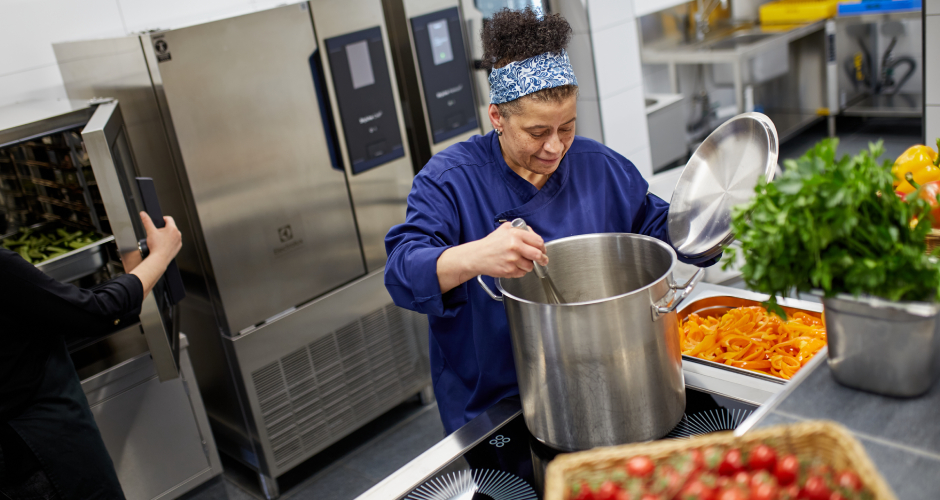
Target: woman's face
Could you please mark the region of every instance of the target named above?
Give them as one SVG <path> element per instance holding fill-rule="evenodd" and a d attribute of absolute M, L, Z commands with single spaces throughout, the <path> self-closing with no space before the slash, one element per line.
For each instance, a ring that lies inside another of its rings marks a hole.
<path fill-rule="evenodd" d="M 503 155 L 510 167 L 529 181 L 533 179 L 526 172 L 540 176 L 548 176 L 556 170 L 572 143 L 575 135 L 575 126 L 577 111 L 576 96 L 572 96 L 561 102 L 550 102 L 529 100 L 523 101 L 521 112 L 507 117 L 500 116 L 497 107 L 491 104 L 489 108 L 489 116 L 495 129 L 503 132 L 500 141 Z"/>

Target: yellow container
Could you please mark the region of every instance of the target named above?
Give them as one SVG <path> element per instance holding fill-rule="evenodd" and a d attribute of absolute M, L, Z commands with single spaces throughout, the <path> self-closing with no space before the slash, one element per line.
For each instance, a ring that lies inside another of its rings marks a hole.
<path fill-rule="evenodd" d="M 838 0 L 777 0 L 760 6 L 760 24 L 790 24 L 811 22 L 836 16 L 838 7 Z"/>

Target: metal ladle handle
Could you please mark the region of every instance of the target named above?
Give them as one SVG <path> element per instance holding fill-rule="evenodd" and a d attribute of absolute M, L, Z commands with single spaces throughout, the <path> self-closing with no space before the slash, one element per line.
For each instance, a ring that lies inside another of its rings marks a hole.
<path fill-rule="evenodd" d="M 534 268 L 535 273 L 538 277 L 543 279 L 548 277 L 548 273 L 546 267 L 534 261 L 533 260 Z M 529 229 L 524 219 L 520 218 L 515 218 L 511 223 L 511 227 L 529 231 Z"/>

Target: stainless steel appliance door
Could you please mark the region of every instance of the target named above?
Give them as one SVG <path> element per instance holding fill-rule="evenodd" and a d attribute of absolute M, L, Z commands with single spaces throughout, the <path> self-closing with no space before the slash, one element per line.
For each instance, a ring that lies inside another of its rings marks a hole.
<path fill-rule="evenodd" d="M 81 133 L 102 198 L 115 241 L 122 258 L 139 252 L 138 241 L 145 236 L 138 214 L 142 208 L 134 179 L 136 170 L 122 115 L 117 100 L 99 105 Z M 160 291 L 156 289 L 143 300 L 140 317 L 141 327 L 151 353 L 159 379 L 163 381 L 178 377 L 179 332 L 173 330 L 171 317 L 173 310 L 169 304 L 165 304 Z M 135 259 L 123 259 L 126 263 Z"/>
<path fill-rule="evenodd" d="M 344 171 L 333 169 L 309 62 L 317 47 L 306 4 L 281 7 L 252 14 L 141 37 L 155 83 L 162 85 L 193 197 L 230 332 L 236 334 L 365 274 L 363 259 Z"/>
<path fill-rule="evenodd" d="M 348 150 L 349 137 L 342 131 L 343 119 L 351 119 L 360 124 L 368 124 L 370 116 L 343 116 L 343 104 L 338 97 L 339 93 L 335 84 L 334 71 L 350 71 L 351 68 L 334 67 L 326 50 L 321 50 L 320 54 L 325 75 L 325 84 L 331 93 L 329 97 L 336 123 L 343 163 L 347 172 L 367 266 L 369 272 L 382 268 L 387 259 L 384 243 L 384 238 L 392 226 L 404 222 L 407 196 L 411 188 L 414 172 L 407 144 L 401 139 L 405 155 L 374 168 L 354 174 Z M 381 0 L 316 0 L 309 2 L 317 38 L 322 47 L 326 48 L 328 39 L 336 41 L 342 37 L 378 27 L 381 33 L 381 43 L 369 44 L 371 50 L 381 45 L 387 69 L 394 71 Z M 389 75 L 388 84 L 392 91 L 394 107 L 399 133 L 405 130 L 397 83 L 393 75 Z M 377 71 L 372 77 L 381 78 Z M 352 75 L 342 75 L 347 78 Z"/>

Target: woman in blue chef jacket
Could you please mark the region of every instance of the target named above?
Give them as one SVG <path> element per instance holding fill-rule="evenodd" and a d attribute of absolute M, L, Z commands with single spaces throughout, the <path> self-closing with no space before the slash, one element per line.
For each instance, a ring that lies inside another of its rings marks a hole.
<path fill-rule="evenodd" d="M 398 306 L 428 314 L 430 327 L 430 361 L 435 394 L 446 433 L 451 433 L 500 400 L 519 393 L 506 314 L 503 305 L 489 298 L 471 279 L 481 275 L 497 278 L 518 278 L 533 270 L 533 261 L 548 265 L 544 242 L 573 235 L 610 232 L 641 233 L 669 242 L 666 222 L 668 203 L 647 192 L 648 184 L 630 161 L 597 141 L 575 136 L 578 84 L 565 49 L 572 31 L 566 20 L 557 14 L 542 17 L 529 9 L 497 12 L 483 27 L 484 63 L 491 67 L 489 117 L 495 131 L 452 146 L 434 156 L 416 177 L 408 201 L 406 222 L 392 228 L 385 239 L 388 256 L 384 284 Z M 532 232 L 511 228 L 509 220 L 524 218 Z"/>

